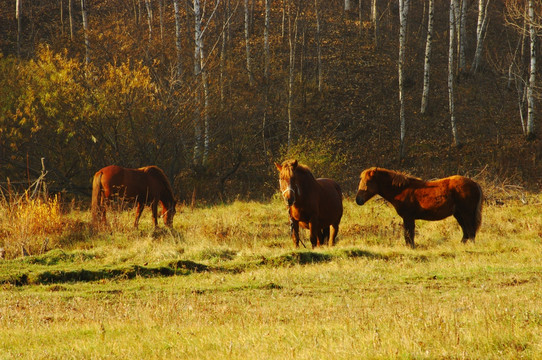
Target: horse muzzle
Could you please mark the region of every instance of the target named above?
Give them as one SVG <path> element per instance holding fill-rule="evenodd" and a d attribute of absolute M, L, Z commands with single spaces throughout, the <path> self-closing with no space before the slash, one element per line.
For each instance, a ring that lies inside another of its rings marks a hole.
<path fill-rule="evenodd" d="M 287 203 L 288 206 L 292 206 L 294 204 L 295 200 L 295 194 L 294 190 L 290 187 L 289 187 L 282 192 L 283 197 Z"/>
<path fill-rule="evenodd" d="M 360 194 L 359 193 L 356 197 L 356 202 L 358 205 L 362 205 L 366 202 L 365 201 L 362 195 Z"/>

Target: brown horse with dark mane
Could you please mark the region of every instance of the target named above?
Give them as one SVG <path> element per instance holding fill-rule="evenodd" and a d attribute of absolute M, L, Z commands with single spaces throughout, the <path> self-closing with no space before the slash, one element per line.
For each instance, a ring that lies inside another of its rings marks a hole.
<path fill-rule="evenodd" d="M 322 178 L 316 179 L 306 165 L 298 164 L 298 160 L 286 160 L 281 165 L 274 163 L 279 172 L 280 190 L 288 205 L 291 225 L 291 234 L 295 247 L 299 247 L 299 225 L 310 230 L 310 240 L 313 248 L 325 244 L 328 238 L 329 246 L 333 246 L 339 229 L 339 225 L 343 213 L 342 194 L 340 187 L 336 182 L 330 179 Z"/>
<path fill-rule="evenodd" d="M 149 166 L 136 169 L 126 168 L 114 165 L 110 165 L 99 170 L 94 176 L 93 181 L 92 202 L 91 206 L 92 210 L 93 222 L 96 224 L 101 221 L 105 224 L 106 218 L 106 209 L 111 197 L 115 196 L 127 199 L 133 199 L 137 205 L 134 226 L 137 228 L 140 217 L 145 205 L 149 205 L 151 207 L 154 226 L 157 227 L 157 211 L 158 203 L 162 204 L 162 216 L 166 226 L 171 227 L 173 223 L 173 218 L 176 212 L 175 208 L 176 202 L 174 198 L 171 186 L 164 172 L 156 166 Z"/>
<path fill-rule="evenodd" d="M 466 243 L 469 238 L 474 242 L 477 231 L 481 223 L 483 194 L 479 184 L 468 178 L 458 175 L 432 181 L 426 181 L 397 172 L 380 168 L 373 167 L 363 171 L 360 176 L 360 181 L 356 198 L 356 204 L 362 205 L 377 194 L 384 198 L 393 205 L 399 216 L 403 217 L 404 233 L 406 244 L 414 248 L 415 224 L 415 219 L 432 220 L 441 220 L 452 215 L 456 218 L 463 231 L 462 243 Z"/>

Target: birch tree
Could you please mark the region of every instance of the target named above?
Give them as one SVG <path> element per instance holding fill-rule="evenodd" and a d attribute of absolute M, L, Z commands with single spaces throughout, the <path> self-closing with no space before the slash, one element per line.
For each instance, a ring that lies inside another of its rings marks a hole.
<path fill-rule="evenodd" d="M 176 68 L 177 78 L 180 79 L 182 72 L 182 53 L 181 30 L 181 22 L 179 6 L 179 0 L 173 0 L 174 11 L 175 25 L 175 35 L 176 43 L 175 41 L 176 49 L 177 64 Z"/>
<path fill-rule="evenodd" d="M 399 47 L 398 70 L 399 95 L 400 109 L 400 158 L 403 159 L 405 155 L 405 143 L 404 145 L 406 131 L 405 116 L 404 91 L 405 91 L 404 80 L 404 68 L 405 58 L 406 42 L 407 20 L 409 5 L 409 0 L 399 0 L 400 33 L 399 36 Z"/>
<path fill-rule="evenodd" d="M 251 59 L 250 36 L 250 15 L 249 11 L 248 0 L 244 0 L 244 9 L 245 29 L 244 27 L 245 35 L 246 60 L 246 64 L 249 80 L 250 87 L 254 85 L 254 79 L 252 70 Z"/>
<path fill-rule="evenodd" d="M 147 17 L 149 36 L 149 45 L 152 41 L 152 26 L 153 16 L 151 0 L 145 0 L 145 2 L 147 13 Z"/>
<path fill-rule="evenodd" d="M 448 64 L 448 83 L 449 105 L 449 110 L 452 132 L 454 143 L 456 146 L 460 146 L 457 130 L 455 118 L 454 101 L 454 38 L 456 37 L 455 14 L 455 9 L 457 5 L 457 0 L 450 0 L 449 21 L 449 41 Z"/>
<path fill-rule="evenodd" d="M 321 42 L 320 35 L 320 26 L 319 5 L 319 1 L 315 0 L 315 6 L 316 28 L 316 36 L 317 56 L 318 78 L 318 90 L 321 94 L 322 90 L 323 77 L 322 62 Z M 361 23 L 361 18 L 360 21 Z"/>
<path fill-rule="evenodd" d="M 201 17 L 200 0 L 193 0 L 194 22 L 194 40 L 195 44 L 194 61 L 194 81 L 197 85 L 200 76 L 201 68 L 201 57 L 200 52 L 201 46 L 200 42 L 202 33 L 201 24 Z M 195 93 L 194 129 L 194 142 L 193 161 L 196 166 L 202 163 L 201 142 L 201 131 L 200 114 L 201 98 L 199 88 L 200 87 L 196 86 Z"/>
<path fill-rule="evenodd" d="M 373 25 L 374 38 L 374 42 L 375 48 L 378 48 L 378 31 L 379 21 L 377 4 L 377 0 L 371 0 L 371 21 Z"/>
<path fill-rule="evenodd" d="M 466 61 L 467 34 L 467 0 L 461 0 L 461 5 L 459 13 L 459 31 L 457 31 L 459 40 L 458 41 L 459 67 L 460 71 L 465 71 Z"/>
<path fill-rule="evenodd" d="M 428 16 L 427 35 L 425 51 L 424 69 L 424 73 L 423 78 L 424 79 L 421 106 L 421 113 L 425 114 L 427 107 L 429 93 L 430 79 L 431 56 L 432 46 L 433 31 L 434 15 L 434 0 L 428 0 Z"/>
<path fill-rule="evenodd" d="M 345 0 L 344 9 L 346 11 L 350 11 L 351 9 L 351 1 L 349 0 Z"/>
<path fill-rule="evenodd" d="M 298 13 L 299 9 L 297 9 L 295 17 L 292 25 L 291 12 L 292 2 L 290 0 L 288 6 L 288 30 L 289 52 L 289 65 L 288 88 L 288 103 L 287 107 L 288 119 L 288 137 L 287 148 L 289 152 L 293 141 L 293 120 L 292 116 L 293 100 L 294 72 L 295 64 L 295 60 L 297 37 L 297 27 Z"/>
<path fill-rule="evenodd" d="M 22 8 L 22 0 L 16 0 L 16 10 L 17 30 L 17 57 L 20 57 L 21 51 L 21 38 L 22 28 L 21 24 Z"/>
<path fill-rule="evenodd" d="M 484 35 L 484 31 L 486 27 L 487 19 L 487 8 L 490 0 L 478 0 L 478 15 L 476 37 L 476 48 L 474 57 L 473 62 L 471 67 L 473 73 L 477 72 L 480 65 L 482 52 L 483 43 Z"/>
<path fill-rule="evenodd" d="M 270 16 L 270 0 L 265 0 L 265 9 L 264 32 L 264 87 L 265 85 L 264 94 L 264 108 L 262 124 L 262 139 L 263 143 L 264 153 L 266 153 L 266 144 L 265 133 L 267 118 L 268 97 L 269 91 L 269 76 L 270 54 L 269 36 Z"/>
<path fill-rule="evenodd" d="M 529 30 L 530 36 L 530 57 L 529 80 L 527 86 L 528 119 L 527 120 L 527 139 L 531 140 L 535 139 L 535 131 L 534 124 L 535 108 L 534 89 L 536 85 L 536 45 L 537 31 L 535 25 L 534 5 L 533 0 L 529 0 L 528 3 Z"/>
<path fill-rule="evenodd" d="M 81 4 L 82 18 L 84 35 L 85 51 L 85 63 L 87 66 L 90 62 L 90 44 L 88 30 L 87 13 L 86 8 L 86 4 L 85 0 L 81 0 Z"/>
<path fill-rule="evenodd" d="M 68 0 L 68 14 L 69 18 L 70 34 L 70 40 L 74 41 L 73 40 L 74 36 L 73 15 L 73 5 L 72 1 L 74 0 Z"/>

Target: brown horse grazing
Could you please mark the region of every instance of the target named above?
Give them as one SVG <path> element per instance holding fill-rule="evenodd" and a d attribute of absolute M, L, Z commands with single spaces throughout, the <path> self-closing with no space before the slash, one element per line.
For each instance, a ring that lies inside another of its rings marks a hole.
<path fill-rule="evenodd" d="M 106 206 L 112 196 L 117 196 L 129 199 L 134 199 L 137 204 L 134 226 L 137 228 L 140 217 L 145 205 L 150 205 L 152 212 L 154 226 L 157 227 L 157 208 L 159 201 L 162 205 L 162 215 L 166 226 L 171 227 L 176 210 L 175 209 L 176 202 L 174 198 L 171 186 L 166 176 L 162 170 L 155 166 L 149 166 L 136 169 L 124 168 L 119 166 L 111 165 L 100 169 L 94 176 L 93 180 L 92 203 L 91 207 L 92 209 L 93 223 L 96 224 L 101 220 L 105 224 L 106 216 Z"/>
<path fill-rule="evenodd" d="M 313 248 L 324 244 L 329 238 L 329 246 L 333 246 L 339 229 L 339 225 L 343 213 L 342 194 L 340 187 L 334 180 L 322 178 L 315 179 L 309 168 L 300 164 L 295 160 L 286 160 L 281 165 L 274 163 L 279 172 L 280 189 L 289 207 L 289 213 L 292 230 L 291 234 L 295 247 L 299 247 L 299 225 L 310 230 L 310 240 Z"/>
<path fill-rule="evenodd" d="M 393 205 L 399 216 L 403 217 L 404 233 L 406 244 L 414 248 L 415 224 L 415 219 L 434 220 L 441 220 L 452 215 L 456 218 L 463 231 L 463 244 L 470 238 L 474 242 L 477 231 L 481 223 L 482 215 L 482 204 L 483 194 L 480 186 L 471 179 L 457 175 L 433 181 L 425 181 L 393 171 L 380 168 L 373 167 L 363 171 L 360 176 L 360 181 L 356 198 L 356 204 L 362 205 L 377 194 L 384 198 Z"/>

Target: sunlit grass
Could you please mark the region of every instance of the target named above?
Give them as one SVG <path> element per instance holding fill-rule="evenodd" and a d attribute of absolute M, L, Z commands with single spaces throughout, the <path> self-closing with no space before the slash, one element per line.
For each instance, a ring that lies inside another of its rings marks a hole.
<path fill-rule="evenodd" d="M 337 247 L 294 251 L 289 235 L 288 219 L 284 203 L 278 197 L 266 203 L 236 201 L 229 204 L 195 208 L 179 207 L 172 229 L 153 229 L 148 208 L 143 214 L 139 229 L 132 229 L 133 210 L 108 212 L 111 228 L 95 232 L 89 230 L 90 217 L 87 211 L 74 210 L 60 214 L 63 223 L 79 223 L 81 227 L 49 236 L 59 236 L 54 250 L 0 262 L 0 348 L 3 358 L 76 358 L 209 358 L 257 359 L 266 358 L 428 358 L 509 359 L 542 357 L 542 302 L 541 195 L 529 195 L 523 199 L 509 199 L 501 204 L 485 204 L 483 223 L 475 243 L 462 244 L 460 227 L 453 218 L 436 222 L 417 221 L 416 250 L 404 244 L 401 221 L 389 204 L 377 198 L 360 207 L 347 197 L 344 202 L 345 209 Z M 0 228 L 7 229 L 3 219 Z"/>

